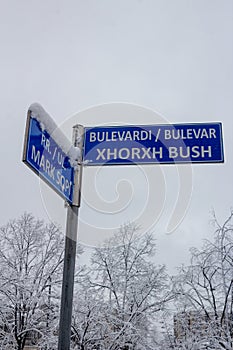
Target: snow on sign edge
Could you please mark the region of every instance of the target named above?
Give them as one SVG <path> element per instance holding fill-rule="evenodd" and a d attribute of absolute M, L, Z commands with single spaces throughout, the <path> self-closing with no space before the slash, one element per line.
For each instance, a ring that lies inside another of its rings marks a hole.
<path fill-rule="evenodd" d="M 81 150 L 73 145 L 63 133 L 51 117 L 44 109 L 41 105 L 37 103 L 34 103 L 30 105 L 29 110 L 31 113 L 31 117 L 36 119 L 40 124 L 42 131 L 46 130 L 61 148 L 64 152 L 69 157 L 71 162 L 71 166 L 75 166 L 78 160 L 80 159 L 81 155 Z"/>

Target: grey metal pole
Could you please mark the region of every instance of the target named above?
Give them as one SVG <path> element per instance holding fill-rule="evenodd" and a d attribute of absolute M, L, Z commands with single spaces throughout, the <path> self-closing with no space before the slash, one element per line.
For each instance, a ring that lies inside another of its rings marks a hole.
<path fill-rule="evenodd" d="M 60 319 L 59 329 L 58 350 L 70 350 L 71 328 L 72 315 L 73 295 L 74 284 L 75 264 L 76 254 L 77 238 L 78 220 L 78 216 L 80 201 L 80 195 L 82 171 L 82 165 L 81 163 L 76 171 L 74 182 L 74 193 L 76 205 L 69 205 L 67 211 L 66 233 L 65 248 L 64 264 L 63 271 L 62 294 L 61 298 Z M 73 136 L 74 145 L 79 147 L 82 151 L 83 135 L 83 127 L 79 125 L 75 126 L 74 125 Z"/>
<path fill-rule="evenodd" d="M 71 327 L 72 313 L 73 296 L 74 278 L 75 268 L 76 246 L 78 217 L 78 212 L 79 208 L 75 206 L 69 206 L 67 213 L 67 222 L 66 231 L 70 233 L 71 232 L 76 233 L 76 237 L 73 239 L 66 234 L 65 251 L 63 272 L 62 295 L 61 299 L 60 320 L 59 331 L 58 350 L 70 350 Z"/>

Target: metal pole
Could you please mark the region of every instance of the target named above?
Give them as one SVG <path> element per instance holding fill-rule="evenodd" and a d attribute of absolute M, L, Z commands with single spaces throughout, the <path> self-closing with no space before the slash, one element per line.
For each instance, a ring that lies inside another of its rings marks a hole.
<path fill-rule="evenodd" d="M 78 216 L 80 201 L 81 178 L 82 176 L 82 164 L 79 164 L 75 174 L 74 185 L 74 191 L 75 201 L 76 205 L 69 205 L 67 211 L 66 233 L 65 248 L 64 264 L 63 271 L 62 294 L 61 298 L 60 319 L 59 329 L 58 350 L 70 350 L 71 329 L 72 313 L 73 296 L 74 282 L 75 266 L 76 252 L 77 238 L 78 220 Z M 79 125 L 74 126 L 73 133 L 73 141 L 75 146 L 80 147 L 80 150 L 82 150 L 83 137 L 83 127 Z"/>

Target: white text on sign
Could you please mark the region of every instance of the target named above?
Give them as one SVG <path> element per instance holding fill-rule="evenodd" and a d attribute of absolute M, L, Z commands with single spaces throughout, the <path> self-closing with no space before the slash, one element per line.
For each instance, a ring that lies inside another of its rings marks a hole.
<path fill-rule="evenodd" d="M 198 123 L 196 124 L 170 124 L 135 126 L 134 125 L 86 128 L 85 137 L 84 161 L 89 165 L 101 165 L 140 164 L 142 163 L 147 164 L 158 163 L 165 164 L 194 162 L 199 163 L 224 162 L 222 138 L 222 128 L 221 123 Z"/>
<path fill-rule="evenodd" d="M 32 145 L 31 154 L 31 161 L 38 165 L 41 170 L 48 175 L 50 179 L 56 183 L 61 191 L 65 194 L 69 196 L 72 192 L 72 188 L 73 184 L 63 173 L 65 172 L 65 166 L 64 164 L 65 160 L 65 156 L 61 150 L 61 149 L 56 146 L 52 150 L 50 140 L 42 133 L 41 138 L 40 147 L 38 148 L 34 145 Z"/>

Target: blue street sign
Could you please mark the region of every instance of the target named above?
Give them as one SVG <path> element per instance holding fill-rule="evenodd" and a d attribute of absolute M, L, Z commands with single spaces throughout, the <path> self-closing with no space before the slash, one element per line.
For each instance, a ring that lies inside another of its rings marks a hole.
<path fill-rule="evenodd" d="M 84 153 L 84 162 L 88 165 L 113 165 L 146 164 L 157 163 L 161 164 L 192 163 L 215 163 L 224 162 L 223 144 L 222 137 L 222 127 L 221 123 L 197 123 L 193 124 L 176 124 L 172 125 L 168 124 L 161 125 L 127 126 L 92 127 L 85 128 Z"/>
<path fill-rule="evenodd" d="M 38 175 L 48 184 L 65 200 L 72 204 L 73 198 L 74 176 L 74 169 L 71 165 L 69 157 L 64 153 L 62 149 L 49 133 L 45 130 L 42 130 L 43 126 L 39 123 L 37 119 L 33 118 L 29 115 L 27 123 L 27 129 L 25 141 L 23 161 Z"/>

